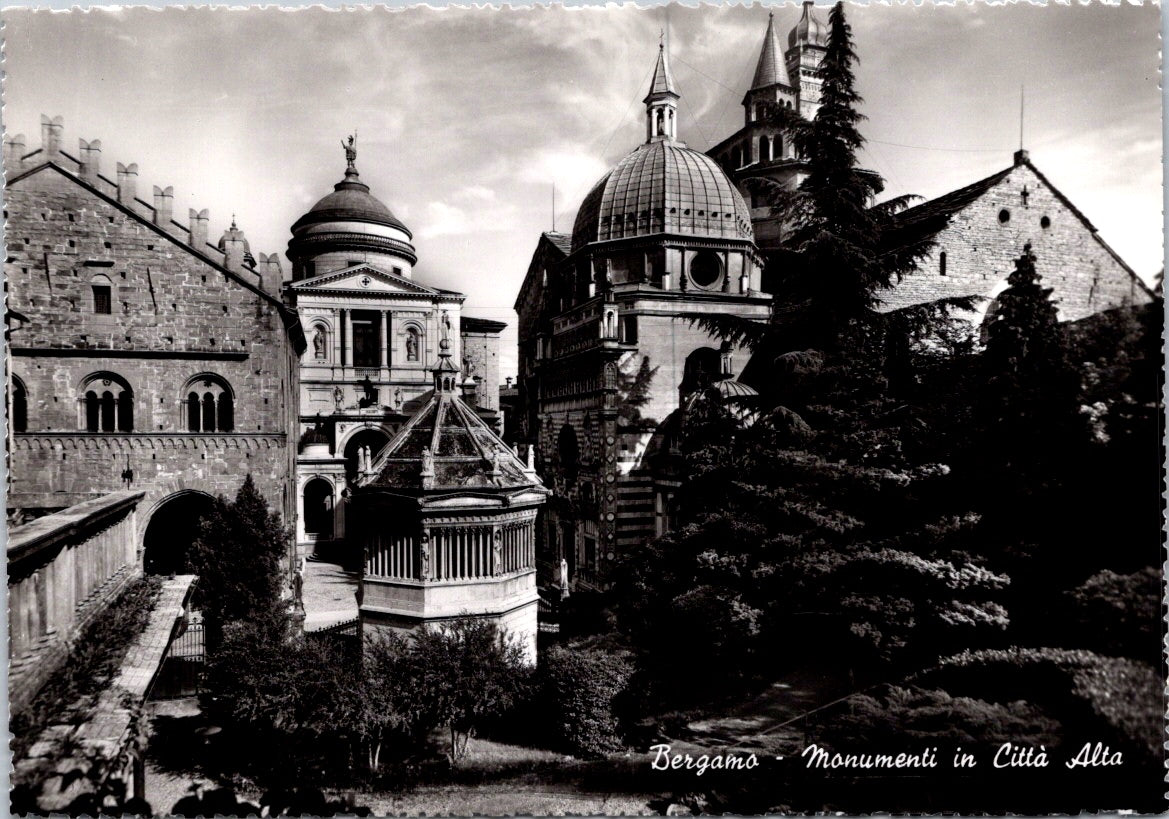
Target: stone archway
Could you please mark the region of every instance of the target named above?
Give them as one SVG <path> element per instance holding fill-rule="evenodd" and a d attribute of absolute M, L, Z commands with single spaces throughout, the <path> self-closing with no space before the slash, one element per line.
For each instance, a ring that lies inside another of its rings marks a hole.
<path fill-rule="evenodd" d="M 362 447 L 369 446 L 371 458 L 375 460 L 377 456 L 390 440 L 390 437 L 383 429 L 372 427 L 355 432 L 346 442 L 344 446 L 344 452 L 346 475 L 350 482 L 357 476 L 358 464 L 358 450 Z"/>
<path fill-rule="evenodd" d="M 334 539 L 334 486 L 327 480 L 317 477 L 309 480 L 305 485 L 303 491 L 303 522 L 305 534 L 316 541 Z"/>
<path fill-rule="evenodd" d="M 214 500 L 209 494 L 192 490 L 185 490 L 173 494 L 158 503 L 150 517 L 143 536 L 143 565 L 145 573 L 165 575 L 178 574 L 189 571 L 189 554 L 191 546 L 198 536 L 200 521 L 213 510 Z"/>

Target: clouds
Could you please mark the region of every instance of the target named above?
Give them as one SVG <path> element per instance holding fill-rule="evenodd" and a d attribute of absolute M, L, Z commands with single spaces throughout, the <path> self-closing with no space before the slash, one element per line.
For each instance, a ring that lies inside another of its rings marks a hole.
<path fill-rule="evenodd" d="M 103 140 L 103 164 L 139 162 L 141 187 L 175 185 L 176 205 L 211 209 L 213 241 L 235 213 L 257 253 L 284 250 L 292 223 L 340 180 L 345 166 L 339 140 L 356 128 L 361 179 L 414 231 L 421 280 L 467 293 L 467 306 L 508 312 L 540 232 L 552 228 L 551 187 L 557 186 L 557 227 L 565 231 L 582 197 L 609 168 L 644 139 L 643 99 L 662 27 L 666 29 L 680 93 L 680 137 L 703 150 L 741 127 L 743 98 L 767 23 L 767 9 L 759 6 L 608 6 L 583 8 L 281 10 L 141 9 L 56 14 L 5 8 L 5 124 L 36 143 L 40 113 L 64 115 L 67 147 L 79 137 Z M 979 5 L 850 6 L 870 145 L 863 157 L 888 179 L 887 192 L 937 195 L 1007 167 L 1018 141 L 1018 86 L 1027 84 L 1027 142 L 1033 161 L 1099 226 L 1105 238 L 1146 277 L 1161 268 L 1159 20 L 1157 6 Z M 782 42 L 799 15 L 798 7 L 774 7 Z M 502 371 L 514 372 L 514 351 L 508 350 Z"/>

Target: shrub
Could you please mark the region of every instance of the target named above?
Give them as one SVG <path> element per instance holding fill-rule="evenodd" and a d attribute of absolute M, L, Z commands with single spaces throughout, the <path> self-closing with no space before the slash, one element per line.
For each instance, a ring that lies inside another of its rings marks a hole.
<path fill-rule="evenodd" d="M 1124 746 L 1128 755 L 1146 763 L 1160 759 L 1164 708 L 1161 678 L 1151 666 L 1125 658 L 1101 656 L 1088 651 L 1045 648 L 1011 648 L 995 650 L 968 651 L 941 661 L 936 669 L 923 675 L 926 680 L 938 681 L 949 690 L 973 691 L 986 698 L 1001 701 L 1024 699 L 1045 706 L 1062 721 L 1067 733 Z"/>
<path fill-rule="evenodd" d="M 1161 639 L 1162 634 L 1161 601 L 1162 578 L 1159 568 L 1148 567 L 1132 574 L 1120 574 L 1107 570 L 1097 573 L 1077 588 L 1065 594 L 1071 607 L 1072 633 L 1068 635 L 1078 645 L 1103 654 L 1115 654 L 1150 662 L 1158 662 L 1162 652 Z"/>
<path fill-rule="evenodd" d="M 578 651 L 553 646 L 541 660 L 539 678 L 541 711 L 552 745 L 559 750 L 579 756 L 598 756 L 623 747 L 621 721 L 614 709 L 623 693 L 632 672 L 631 662 L 622 657 L 596 650 Z"/>

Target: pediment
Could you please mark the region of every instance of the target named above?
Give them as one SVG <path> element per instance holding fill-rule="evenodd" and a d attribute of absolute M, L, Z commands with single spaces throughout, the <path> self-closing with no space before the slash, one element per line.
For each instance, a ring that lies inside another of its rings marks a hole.
<path fill-rule="evenodd" d="M 368 265 L 358 265 L 295 282 L 292 286 L 296 291 L 353 291 L 378 293 L 438 295 L 439 291 L 418 284 L 405 278 Z"/>

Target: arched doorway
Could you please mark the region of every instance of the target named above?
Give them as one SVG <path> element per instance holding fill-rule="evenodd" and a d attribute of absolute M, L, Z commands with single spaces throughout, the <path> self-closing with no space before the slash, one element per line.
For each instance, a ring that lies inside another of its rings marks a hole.
<path fill-rule="evenodd" d="M 213 511 L 213 499 L 205 493 L 194 491 L 184 491 L 168 497 L 157 506 L 146 528 L 143 541 L 144 553 L 143 559 L 144 571 L 149 574 L 172 575 L 189 571 L 189 554 L 192 543 L 197 539 L 202 518 Z"/>
<path fill-rule="evenodd" d="M 303 509 L 305 534 L 314 540 L 331 540 L 334 536 L 334 487 L 330 482 L 322 478 L 313 478 L 306 483 L 303 492 Z"/>
<path fill-rule="evenodd" d="M 350 481 L 357 475 L 358 467 L 358 452 L 360 448 L 368 446 L 370 449 L 371 459 L 375 459 L 389 441 L 389 436 L 383 431 L 379 429 L 366 429 L 358 432 L 349 439 L 344 448 L 344 455 L 346 463 L 346 474 Z"/>

